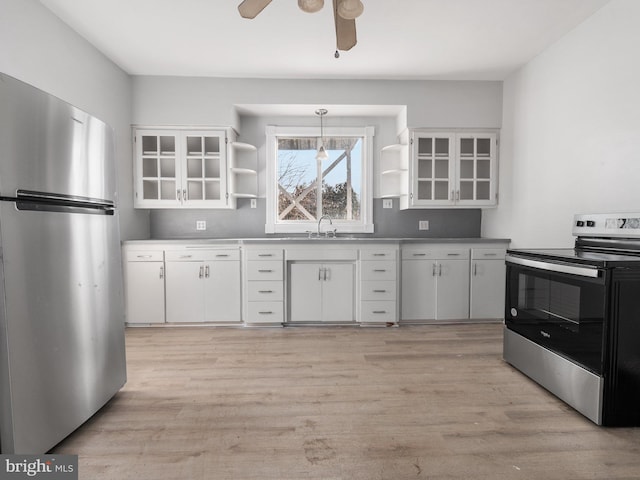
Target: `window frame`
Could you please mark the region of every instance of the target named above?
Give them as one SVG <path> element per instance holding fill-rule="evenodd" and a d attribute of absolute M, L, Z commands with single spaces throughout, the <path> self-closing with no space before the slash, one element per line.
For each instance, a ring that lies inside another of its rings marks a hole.
<path fill-rule="evenodd" d="M 270 126 L 266 126 L 266 214 L 265 233 L 269 234 L 286 233 L 306 233 L 310 231 L 316 231 L 318 221 L 288 220 L 279 220 L 277 208 L 277 185 L 278 181 L 277 172 L 278 137 L 319 137 L 319 131 L 317 127 L 283 126 Z M 374 233 L 373 214 L 373 140 L 376 129 L 372 126 L 364 127 L 324 127 L 324 137 L 363 137 L 362 154 L 362 181 L 360 198 L 361 218 L 357 220 L 349 220 L 333 219 L 333 228 L 337 228 L 337 233 Z"/>

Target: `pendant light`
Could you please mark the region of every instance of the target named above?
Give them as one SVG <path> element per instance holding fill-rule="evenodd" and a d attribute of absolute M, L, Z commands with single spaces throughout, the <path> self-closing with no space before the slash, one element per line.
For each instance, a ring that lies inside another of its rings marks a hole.
<path fill-rule="evenodd" d="M 315 114 L 319 116 L 320 118 L 321 133 L 320 138 L 320 147 L 319 147 L 315 158 L 320 161 L 327 160 L 329 156 L 324 147 L 323 122 L 323 117 L 328 113 L 327 109 L 322 108 L 315 111 Z"/>

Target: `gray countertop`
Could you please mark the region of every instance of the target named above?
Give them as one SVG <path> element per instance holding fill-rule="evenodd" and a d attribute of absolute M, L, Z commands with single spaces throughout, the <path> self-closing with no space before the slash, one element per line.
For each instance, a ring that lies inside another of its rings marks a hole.
<path fill-rule="evenodd" d="M 342 243 L 374 243 L 415 244 L 472 244 L 495 243 L 510 243 L 510 239 L 496 238 L 426 238 L 422 237 L 404 238 L 389 238 L 354 236 L 340 236 L 333 238 L 309 238 L 305 236 L 296 236 L 294 237 L 271 237 L 249 238 L 233 238 L 163 239 L 135 240 L 124 241 L 123 244 L 128 245 L 142 244 L 140 245 L 185 244 L 198 245 L 217 244 L 240 245 L 284 243 L 292 243 L 296 244 L 305 243 L 337 244 Z"/>

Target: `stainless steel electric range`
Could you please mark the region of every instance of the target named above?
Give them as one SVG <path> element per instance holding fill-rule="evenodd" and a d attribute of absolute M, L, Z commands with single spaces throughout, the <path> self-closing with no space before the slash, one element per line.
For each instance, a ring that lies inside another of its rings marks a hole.
<path fill-rule="evenodd" d="M 510 364 L 553 393 L 595 423 L 608 426 L 640 426 L 640 213 L 575 215 L 573 226 L 576 247 L 570 249 L 508 250 L 506 260 L 506 291 L 503 357 Z"/>

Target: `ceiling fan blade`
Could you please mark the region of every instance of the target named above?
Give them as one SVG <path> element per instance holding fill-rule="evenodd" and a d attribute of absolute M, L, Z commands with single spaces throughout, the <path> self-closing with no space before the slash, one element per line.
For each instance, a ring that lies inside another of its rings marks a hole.
<path fill-rule="evenodd" d="M 243 18 L 252 19 L 256 17 L 264 8 L 270 4 L 272 0 L 243 0 L 238 7 L 240 14 Z"/>
<path fill-rule="evenodd" d="M 333 0 L 333 5 L 335 25 L 336 35 L 336 44 L 338 50 L 347 51 L 357 44 L 355 20 L 348 20 L 341 17 L 337 12 L 338 2 L 340 0 Z"/>

